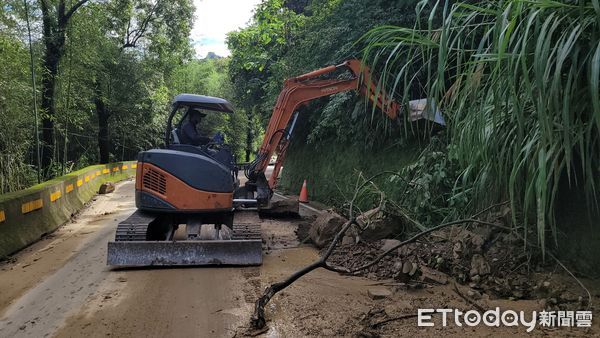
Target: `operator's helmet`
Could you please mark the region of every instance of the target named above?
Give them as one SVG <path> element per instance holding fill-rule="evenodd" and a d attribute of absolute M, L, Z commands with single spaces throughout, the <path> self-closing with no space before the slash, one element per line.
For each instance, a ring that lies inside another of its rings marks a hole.
<path fill-rule="evenodd" d="M 189 107 L 188 110 L 187 115 L 188 113 L 188 120 L 190 120 L 191 121 L 194 117 L 196 121 L 199 121 L 208 115 L 202 112 L 199 108 Z"/>

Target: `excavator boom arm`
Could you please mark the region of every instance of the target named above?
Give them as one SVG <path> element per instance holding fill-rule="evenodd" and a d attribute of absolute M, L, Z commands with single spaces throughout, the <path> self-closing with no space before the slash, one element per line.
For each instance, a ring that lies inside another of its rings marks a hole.
<path fill-rule="evenodd" d="M 373 82 L 369 68 L 361 64 L 360 60 L 352 59 L 341 64 L 327 67 L 292 78 L 286 80 L 283 88 L 277 100 L 256 161 L 251 170 L 254 177 L 259 174 L 264 173 L 273 154 L 277 153 L 278 155 L 274 170 L 268 182 L 269 188 L 273 189 L 277 183 L 277 178 L 285 157 L 290 132 L 285 131 L 294 113 L 299 106 L 315 99 L 346 91 L 355 90 L 366 96 L 391 119 L 396 119 L 399 111 L 399 105 L 382 90 L 378 90 L 377 84 Z M 321 77 L 342 69 L 348 70 L 351 74 L 350 79 L 322 79 Z"/>

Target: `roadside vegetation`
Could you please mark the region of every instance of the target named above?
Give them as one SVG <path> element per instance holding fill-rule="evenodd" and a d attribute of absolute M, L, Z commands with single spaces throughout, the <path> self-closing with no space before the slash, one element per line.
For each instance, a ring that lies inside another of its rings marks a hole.
<path fill-rule="evenodd" d="M 560 231 L 555 221 L 563 208 L 557 207 L 559 197 L 571 196 L 584 204 L 574 222 L 598 217 L 598 169 L 600 165 L 600 6 L 598 1 L 480 1 L 476 2 L 418 1 L 271 1 L 263 2 L 249 28 L 230 34 L 229 44 L 233 53 L 229 71 L 238 90 L 260 100 L 245 100 L 248 109 L 259 111 L 264 121 L 268 116 L 283 79 L 354 57 L 361 58 L 383 77 L 378 89 L 390 92 L 406 109 L 409 100 L 429 98 L 429 108 L 441 110 L 448 126 L 443 131 L 403 120 L 399 125 L 392 123 L 354 94 L 342 94 L 313 103 L 300 109 L 303 118 L 292 142 L 281 184 L 294 193 L 307 178 L 313 198 L 341 207 L 351 194 L 357 171 L 367 176 L 388 170 L 399 173 L 377 181 L 385 195 L 403 208 L 408 216 L 429 226 L 466 216 L 495 203 L 509 202 L 513 221 L 523 236 L 532 240 L 543 249 L 558 244 Z M 362 207 L 368 207 L 374 201 L 364 200 Z M 248 43 L 259 39 L 259 44 Z"/>
<path fill-rule="evenodd" d="M 452 198 L 466 195 L 466 209 L 472 210 L 509 199 L 515 224 L 524 224 L 523 235 L 527 238 L 530 224 L 534 224 L 536 238 L 541 248 L 545 248 L 548 240 L 558 245 L 558 233 L 555 220 L 557 195 L 566 192 L 561 186 L 577 187 L 578 193 L 584 194 L 590 214 L 597 213 L 600 159 L 600 8 L 599 1 L 480 1 L 475 4 L 459 2 L 453 5 L 439 0 L 432 7 L 441 14 L 441 23 L 436 23 L 434 17 L 423 11 L 427 5 L 422 2 L 416 9 L 418 16 L 428 18 L 426 22 L 417 21 L 414 28 L 387 26 L 375 28 L 363 37 L 368 44 L 364 52 L 365 61 L 382 67 L 385 76 L 381 87 L 401 94 L 396 97 L 405 102 L 410 98 L 411 87 L 423 88 L 431 101 L 437 103 L 448 123 L 447 156 L 458 164 Z M 412 66 L 405 68 L 407 62 Z"/>
<path fill-rule="evenodd" d="M 0 194 L 32 186 L 40 180 L 52 178 L 92 164 L 134 159 L 138 151 L 158 146 L 163 142 L 165 118 L 172 96 L 186 92 L 232 98 L 227 75 L 228 60 L 217 58 L 198 59 L 194 57 L 192 47 L 188 37 L 192 26 L 194 9 L 191 0 L 164 1 L 126 0 L 103 1 L 31 0 L 7 0 L 0 8 Z M 211 128 L 225 133 L 231 144 L 244 146 L 245 138 L 243 123 L 236 115 L 211 121 Z M 246 152 L 237 146 L 235 150 L 241 154 Z M 29 40 L 28 27 L 32 32 Z"/>

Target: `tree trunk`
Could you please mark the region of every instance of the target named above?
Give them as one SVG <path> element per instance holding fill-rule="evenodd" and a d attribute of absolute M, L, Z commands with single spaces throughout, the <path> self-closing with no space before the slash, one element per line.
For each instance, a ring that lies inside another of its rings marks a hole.
<path fill-rule="evenodd" d="M 100 163 L 103 164 L 109 163 L 110 159 L 110 154 L 109 150 L 110 146 L 108 128 L 108 122 L 109 114 L 105 111 L 98 111 L 98 128 L 99 126 L 98 135 L 99 159 Z"/>
<path fill-rule="evenodd" d="M 44 177 L 49 178 L 49 169 L 52 163 L 54 151 L 54 116 L 56 116 L 54 97 L 56 89 L 56 74 L 58 73 L 59 49 L 51 42 L 46 44 L 46 48 L 44 58 L 44 66 L 46 70 L 43 74 L 42 81 L 42 100 L 41 104 L 43 112 L 42 119 L 42 169 Z"/>
<path fill-rule="evenodd" d="M 109 124 L 108 122 L 110 115 L 106 108 L 105 102 L 103 100 L 102 95 L 101 84 L 97 81 L 95 83 L 95 96 L 94 101 L 97 115 L 98 119 L 98 138 L 99 160 L 100 163 L 103 164 L 109 163 L 110 159 L 110 154 L 109 147 L 110 149 L 109 134 Z"/>
<path fill-rule="evenodd" d="M 56 7 L 54 11 L 50 9 L 51 4 L 46 0 L 40 0 L 42 14 L 43 28 L 43 38 L 45 49 L 43 59 L 43 63 L 45 70 L 42 76 L 42 100 L 41 105 L 43 113 L 42 118 L 42 140 L 43 144 L 42 151 L 42 170 L 46 178 L 50 178 L 50 174 L 49 170 L 54 156 L 54 119 L 56 115 L 55 99 L 56 83 L 60 61 L 64 53 L 66 37 L 66 30 L 69 20 L 75 11 L 89 0 L 81 0 L 73 5 L 68 11 L 66 8 L 65 1 L 61 0 L 55 4 Z"/>
<path fill-rule="evenodd" d="M 245 162 L 250 162 L 251 155 L 253 150 L 253 143 L 254 139 L 253 128 L 253 121 L 252 119 L 254 115 L 254 107 L 251 114 L 246 113 L 247 121 L 247 132 L 246 137 Z"/>

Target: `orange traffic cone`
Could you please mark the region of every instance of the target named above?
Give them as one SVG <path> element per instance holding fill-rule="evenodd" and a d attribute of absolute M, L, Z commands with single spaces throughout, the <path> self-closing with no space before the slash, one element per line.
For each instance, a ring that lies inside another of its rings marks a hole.
<path fill-rule="evenodd" d="M 302 186 L 299 197 L 299 202 L 306 203 L 310 202 L 309 201 L 308 198 L 307 183 L 306 179 L 305 179 Z"/>

